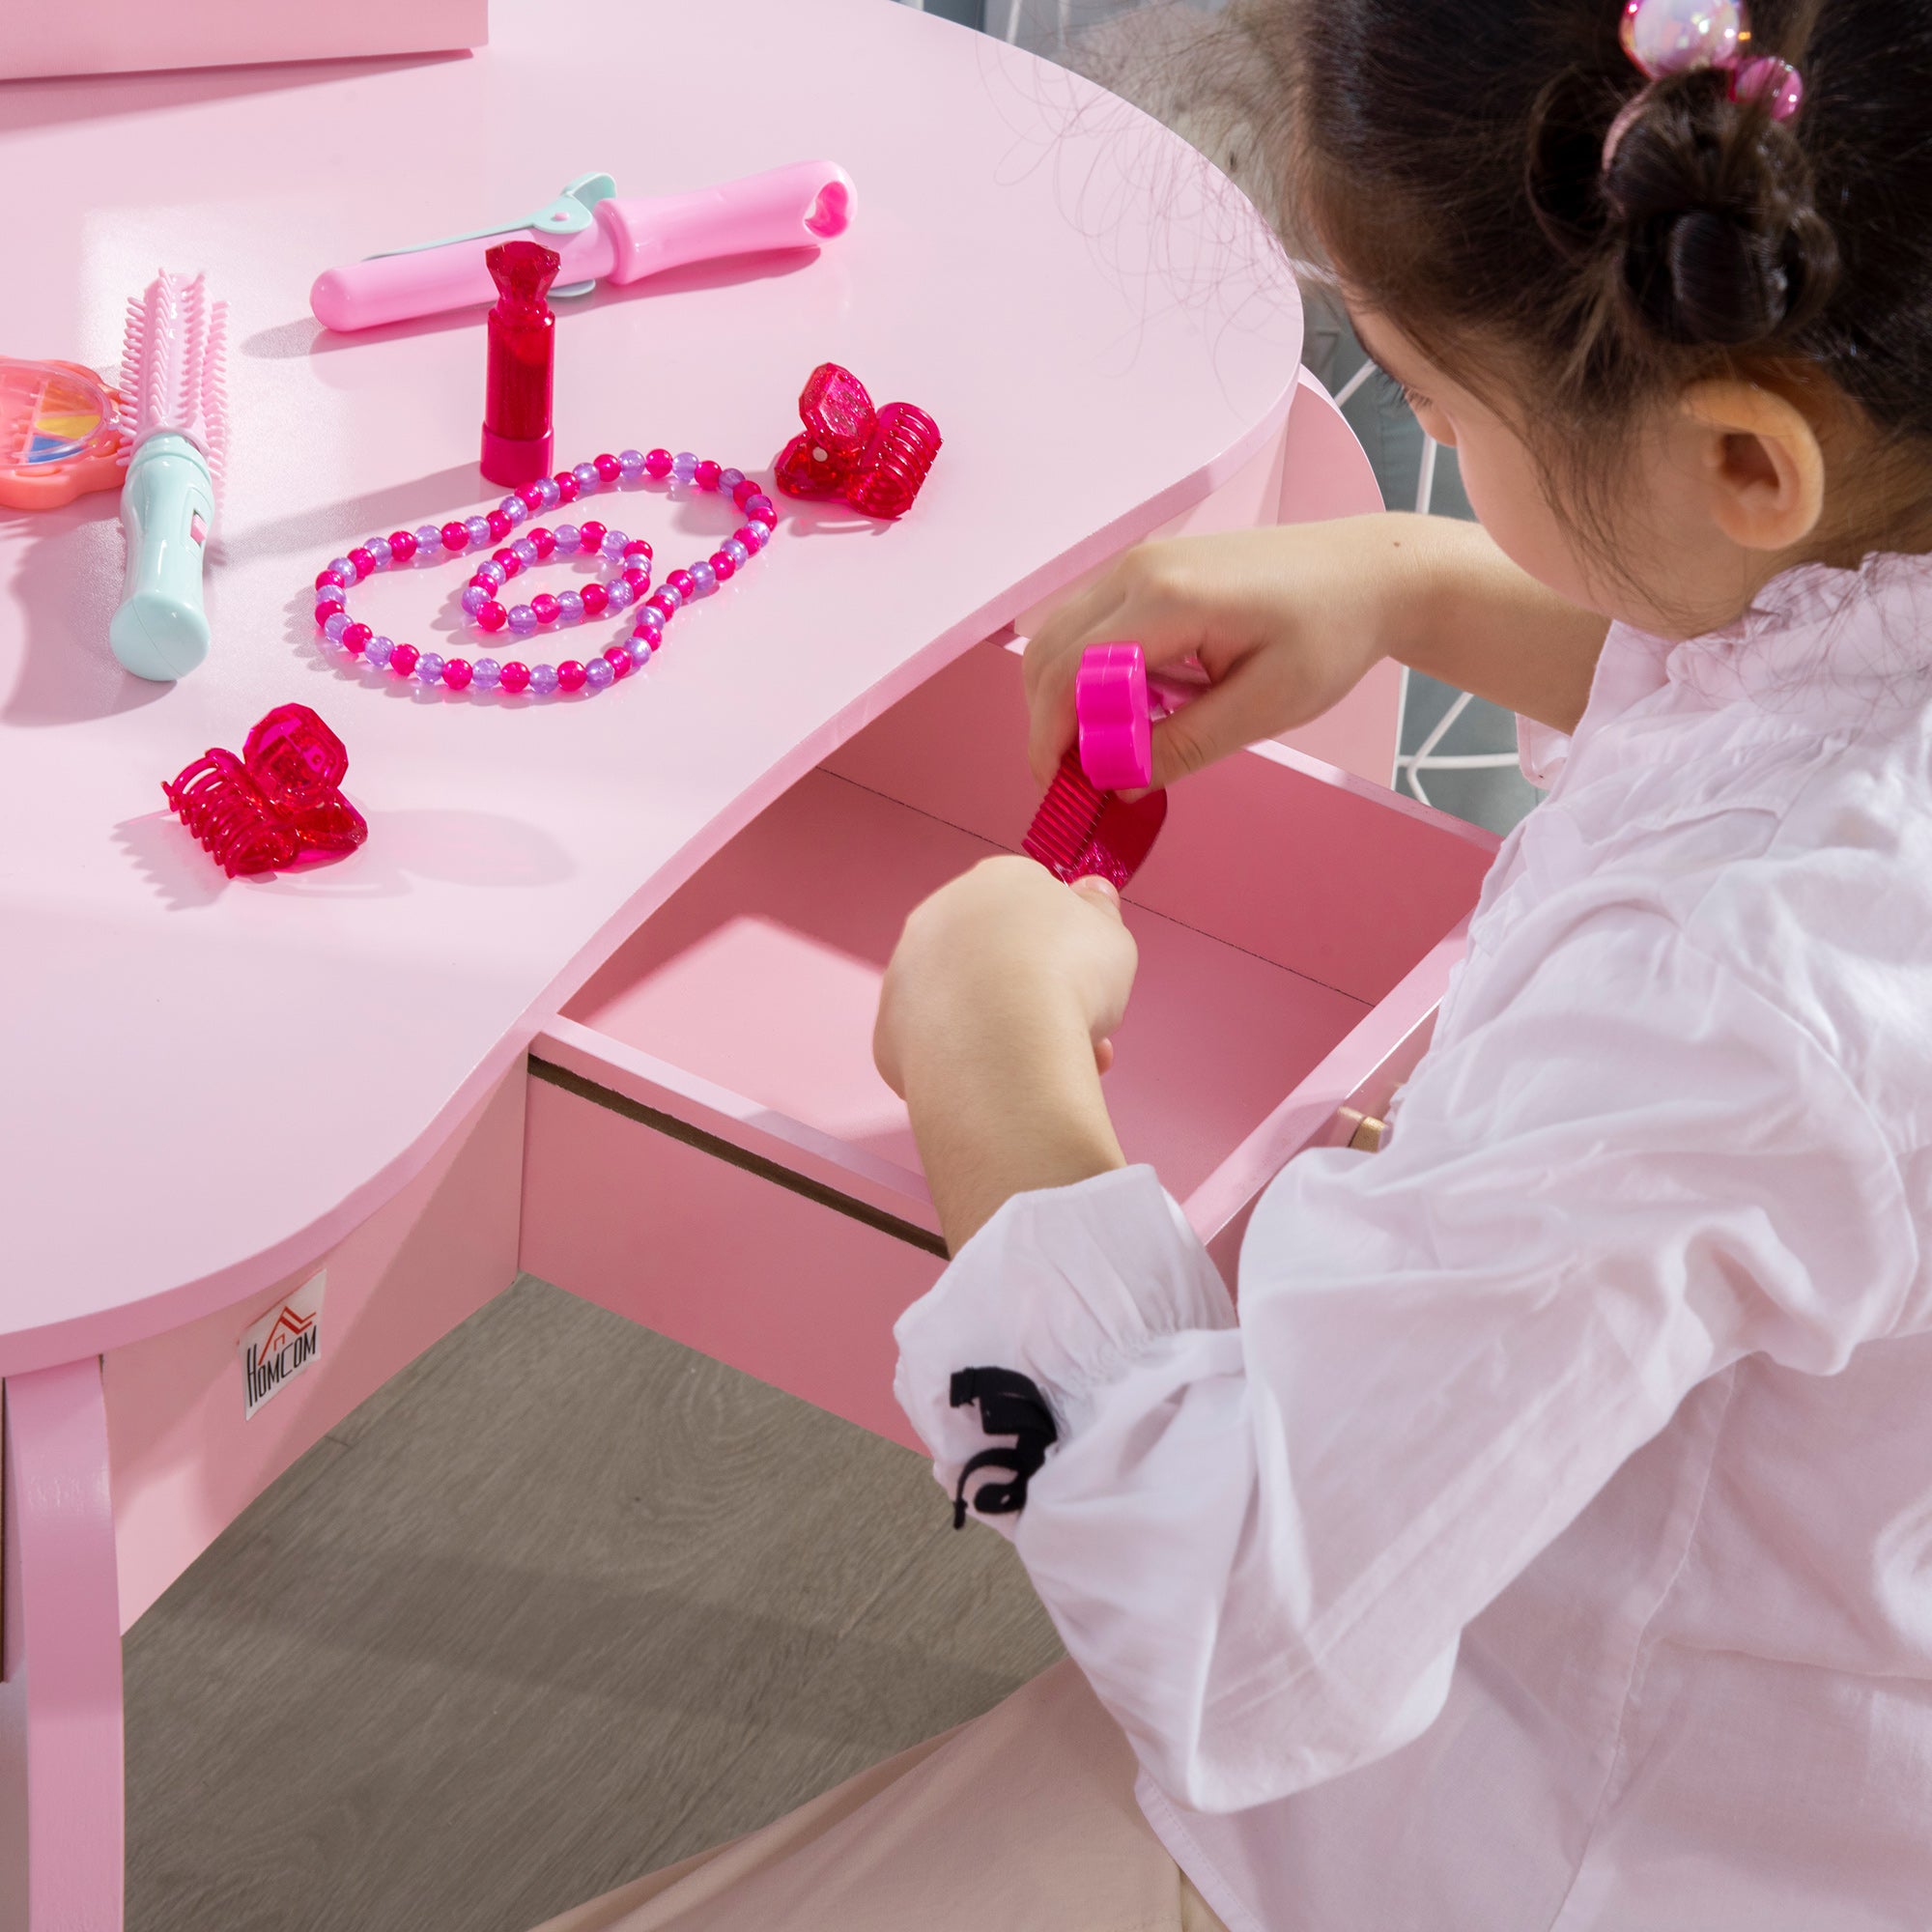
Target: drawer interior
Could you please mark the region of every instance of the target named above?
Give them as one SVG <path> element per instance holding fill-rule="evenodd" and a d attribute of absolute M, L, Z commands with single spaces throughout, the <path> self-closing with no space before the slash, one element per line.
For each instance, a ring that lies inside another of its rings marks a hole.
<path fill-rule="evenodd" d="M 977 646 L 868 726 L 780 798 L 678 892 L 575 994 L 563 1016 L 745 1101 L 738 1117 L 777 1116 L 860 1156 L 870 1171 L 903 1170 L 916 1189 L 918 1160 L 903 1107 L 871 1067 L 870 1037 L 880 980 L 907 912 L 925 895 L 988 853 L 1016 850 L 1037 798 L 1024 759 L 1024 705 L 1017 656 L 998 643 Z M 1140 977 L 1105 1090 L 1128 1158 L 1151 1163 L 1184 1201 L 1376 1008 L 1468 910 L 1494 845 L 1487 836 L 1273 745 L 1235 756 L 1175 789 L 1161 844 L 1127 893 L 1127 919 L 1140 947 Z"/>

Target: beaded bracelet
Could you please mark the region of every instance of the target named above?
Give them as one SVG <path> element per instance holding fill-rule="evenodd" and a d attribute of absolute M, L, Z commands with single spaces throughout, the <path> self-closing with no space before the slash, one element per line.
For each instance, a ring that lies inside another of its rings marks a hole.
<path fill-rule="evenodd" d="M 667 624 L 683 605 L 713 593 L 769 543 L 777 509 L 758 484 L 741 471 L 694 455 L 656 449 L 608 454 L 523 486 L 487 514 L 371 539 L 329 563 L 315 579 L 315 621 L 324 640 L 354 659 L 427 686 L 544 696 L 604 689 L 646 664 L 661 644 Z M 461 601 L 472 624 L 488 635 L 507 630 L 520 638 L 639 605 L 631 637 L 584 662 L 535 665 L 440 655 L 383 637 L 349 617 L 346 598 L 351 585 L 394 564 L 441 562 L 492 543 L 502 545 L 473 574 Z M 746 521 L 710 557 L 671 573 L 650 595 L 651 545 L 593 521 L 550 530 L 536 526 L 507 545 L 504 540 L 532 514 L 642 479 L 694 485 L 700 491 L 727 494 Z M 541 594 L 506 610 L 496 594 L 513 578 L 546 560 L 574 554 L 608 558 L 612 574 L 556 597 Z"/>

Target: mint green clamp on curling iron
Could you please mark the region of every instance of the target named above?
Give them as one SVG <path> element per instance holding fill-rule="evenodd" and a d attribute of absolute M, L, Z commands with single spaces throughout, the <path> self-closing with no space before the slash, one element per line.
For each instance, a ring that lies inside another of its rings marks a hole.
<path fill-rule="evenodd" d="M 192 280 L 163 272 L 128 307 L 120 387 L 133 415 L 131 450 L 121 503 L 128 554 L 123 599 L 109 625 L 109 640 L 117 658 L 130 672 L 155 681 L 173 681 L 195 668 L 209 651 L 210 630 L 203 600 L 203 564 L 214 512 L 214 477 L 220 470 L 226 440 L 225 303 L 209 303 L 204 276 Z"/>

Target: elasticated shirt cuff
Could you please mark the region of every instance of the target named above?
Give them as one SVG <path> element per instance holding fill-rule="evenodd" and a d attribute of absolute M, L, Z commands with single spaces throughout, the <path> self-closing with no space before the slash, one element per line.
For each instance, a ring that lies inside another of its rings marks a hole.
<path fill-rule="evenodd" d="M 1198 1237 L 1151 1167 L 1136 1165 L 1064 1187 L 1014 1195 L 971 1237 L 931 1291 L 906 1310 L 895 1327 L 900 1354 L 895 1383 L 897 1400 L 937 1462 L 941 1483 L 950 1488 L 959 1464 L 988 1443 L 973 1407 L 951 1408 L 948 1398 L 952 1372 L 969 1367 L 1006 1367 L 1033 1379 L 1046 1399 L 1065 1441 L 1112 1382 L 1161 1338 L 1189 1330 L 1232 1328 L 1236 1320 L 1232 1298 Z"/>

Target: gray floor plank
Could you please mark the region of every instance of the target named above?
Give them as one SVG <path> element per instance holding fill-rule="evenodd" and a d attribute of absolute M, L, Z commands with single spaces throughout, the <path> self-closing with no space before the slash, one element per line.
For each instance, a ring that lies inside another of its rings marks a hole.
<path fill-rule="evenodd" d="M 1057 1660 L 1064 1652 L 1010 1551 L 990 1528 L 976 1523 L 955 1535 L 948 1520 L 844 1640 L 826 1655 L 783 1716 L 721 1771 L 701 1799 L 705 1827 L 667 1848 L 669 1857 L 682 1857 L 778 1815 L 801 1800 L 982 1710 Z M 930 1488 L 930 1474 L 921 1466 L 919 1480 Z"/>
<path fill-rule="evenodd" d="M 517 1932 L 581 1898 L 754 1825 L 881 1756 L 987 1708 L 1059 1654 L 1053 1634 L 1005 1544 L 984 1530 L 954 1536 L 926 1465 L 913 1455 L 528 1279 L 425 1356 L 404 1389 L 326 1440 L 253 1507 L 137 1626 L 128 1642 L 130 1932 L 340 1927 Z"/>

